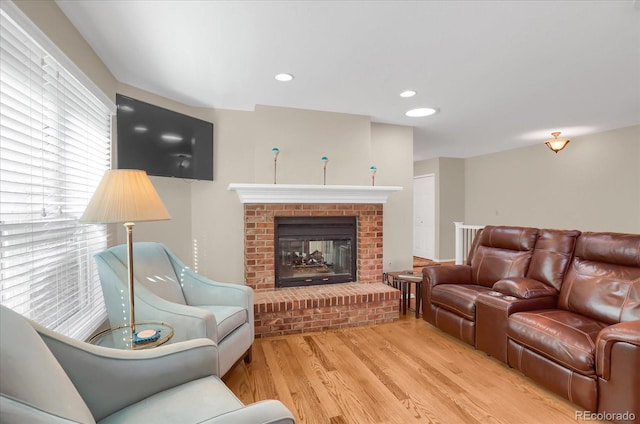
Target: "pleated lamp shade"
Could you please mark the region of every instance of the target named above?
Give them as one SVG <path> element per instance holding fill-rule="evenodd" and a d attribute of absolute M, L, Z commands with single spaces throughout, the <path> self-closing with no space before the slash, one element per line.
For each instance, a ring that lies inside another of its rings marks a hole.
<path fill-rule="evenodd" d="M 167 220 L 171 218 L 163 203 L 147 175 L 145 171 L 125 169 L 108 170 L 103 177 L 80 220 L 83 223 L 118 223 Z"/>

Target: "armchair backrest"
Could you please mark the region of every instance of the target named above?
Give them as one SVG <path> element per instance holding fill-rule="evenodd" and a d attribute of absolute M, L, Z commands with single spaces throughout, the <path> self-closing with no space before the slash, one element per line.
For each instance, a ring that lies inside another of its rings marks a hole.
<path fill-rule="evenodd" d="M 61 366 L 36 331 L 24 317 L 4 306 L 0 305 L 0 394 L 1 398 L 0 413 L 0 423 L 41 422 L 66 422 L 95 423 L 94 418 L 75 387 Z"/>
<path fill-rule="evenodd" d="M 135 284 L 141 284 L 156 295 L 172 303 L 186 304 L 185 298 L 180 285 L 179 280 L 168 256 L 165 246 L 159 243 L 151 242 L 138 242 L 133 244 L 134 276 Z M 108 249 L 95 255 L 99 273 L 107 267 L 114 271 L 118 277 L 120 285 L 126 287 L 128 283 L 127 250 L 127 245 L 120 245 Z M 100 274 L 101 282 L 104 280 Z"/>
<path fill-rule="evenodd" d="M 558 301 L 558 308 L 568 310 L 609 324 L 640 319 L 640 235 L 616 233 L 585 233 L 581 234 L 577 241 L 573 259 L 562 285 Z"/>
<path fill-rule="evenodd" d="M 525 227 L 486 226 L 479 235 L 477 247 L 472 255 L 470 263 L 472 270 L 472 281 L 477 284 L 490 287 L 498 280 L 509 277 L 524 277 L 528 269 L 538 233 L 538 229 Z"/>

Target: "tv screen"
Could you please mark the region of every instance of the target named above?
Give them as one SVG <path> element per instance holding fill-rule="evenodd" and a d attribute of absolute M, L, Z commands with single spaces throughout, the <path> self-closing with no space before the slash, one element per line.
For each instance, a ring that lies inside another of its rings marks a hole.
<path fill-rule="evenodd" d="M 148 175 L 182 178 L 213 181 L 213 124 L 205 121 L 169 110 L 116 93 L 117 111 L 117 168 L 122 169 L 137 169 L 146 171 Z"/>

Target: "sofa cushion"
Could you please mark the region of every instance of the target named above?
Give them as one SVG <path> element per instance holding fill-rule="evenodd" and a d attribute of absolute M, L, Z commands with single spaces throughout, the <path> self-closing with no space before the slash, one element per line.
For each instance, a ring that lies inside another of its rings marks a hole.
<path fill-rule="evenodd" d="M 515 313 L 509 317 L 507 334 L 511 340 L 532 350 L 547 358 L 579 373 L 586 375 L 595 375 L 595 342 L 598 334 L 608 324 L 570 312 L 561 310 L 543 310 L 543 311 Z"/>
<path fill-rule="evenodd" d="M 540 281 L 551 286 L 557 290 L 560 290 L 564 276 L 570 263 L 576 243 L 578 237 L 581 232 L 574 230 L 556 230 L 542 229 L 539 233 L 532 256 L 530 265 L 527 273 L 527 277 Z"/>
<path fill-rule="evenodd" d="M 574 258 L 564 280 L 558 300 L 558 308 L 578 313 L 609 324 L 636 319 L 640 319 L 640 292 L 637 281 L 640 276 L 640 235 L 608 233 L 583 233 L 577 241 Z"/>
<path fill-rule="evenodd" d="M 238 306 L 223 306 L 217 305 L 215 306 L 199 306 L 197 307 L 213 312 L 217 325 L 218 344 L 227 336 L 239 327 L 248 322 L 248 314 L 246 309 Z"/>
<path fill-rule="evenodd" d="M 536 228 L 518 227 L 502 227 L 486 226 L 480 235 L 479 245 L 472 258 L 472 281 L 477 284 L 490 287 L 498 280 L 508 277 L 524 277 L 528 269 L 538 232 Z"/>
<path fill-rule="evenodd" d="M 491 291 L 491 288 L 477 285 L 459 284 L 446 284 L 433 287 L 431 295 L 431 303 L 455 313 L 471 321 L 475 321 L 476 311 L 475 303 L 476 299 L 479 294 Z"/>

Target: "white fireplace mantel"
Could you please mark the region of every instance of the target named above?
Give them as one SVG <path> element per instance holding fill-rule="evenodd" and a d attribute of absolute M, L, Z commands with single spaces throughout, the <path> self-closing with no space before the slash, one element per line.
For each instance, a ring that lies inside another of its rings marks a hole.
<path fill-rule="evenodd" d="M 372 204 L 385 204 L 390 193 L 403 190 L 401 186 L 360 186 L 338 185 L 304 185 L 282 184 L 254 184 L 232 183 L 227 188 L 231 191 L 236 191 L 241 202 L 251 204 L 282 203 L 337 203 Z"/>

